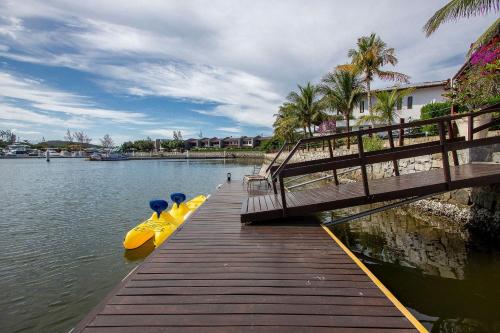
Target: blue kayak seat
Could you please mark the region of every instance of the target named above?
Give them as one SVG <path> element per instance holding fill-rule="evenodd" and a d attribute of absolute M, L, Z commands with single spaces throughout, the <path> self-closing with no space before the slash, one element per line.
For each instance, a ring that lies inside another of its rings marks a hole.
<path fill-rule="evenodd" d="M 182 193 L 172 193 L 170 197 L 172 201 L 179 205 L 186 200 L 186 195 Z"/>
<path fill-rule="evenodd" d="M 151 209 L 157 213 L 157 217 L 159 218 L 162 212 L 168 208 L 168 202 L 164 200 L 160 200 L 151 200 L 149 203 Z"/>

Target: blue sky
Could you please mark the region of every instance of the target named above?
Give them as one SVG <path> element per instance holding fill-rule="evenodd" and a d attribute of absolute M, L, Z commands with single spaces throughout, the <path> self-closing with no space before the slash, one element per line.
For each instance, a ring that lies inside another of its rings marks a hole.
<path fill-rule="evenodd" d="M 110 134 L 116 143 L 145 137 L 166 138 L 171 136 L 173 130 L 181 130 L 185 138 L 198 136 L 200 130 L 204 136 L 230 136 L 268 134 L 272 132 L 273 115 L 290 90 L 308 81 L 317 82 L 329 70 L 348 61 L 346 51 L 355 44 L 357 37 L 376 31 L 395 50 L 400 62 L 395 69 L 410 75 L 412 82 L 448 79 L 461 65 L 468 46 L 494 19 L 494 15 L 448 23 L 430 38 L 425 38 L 421 26 L 445 1 L 285 1 L 125 1 L 68 1 L 0 0 L 0 129 L 12 129 L 22 138 L 37 142 L 42 139 L 62 139 L 67 129 L 85 131 L 96 141 L 105 134 Z M 376 82 L 375 87 L 392 84 L 389 82 Z"/>

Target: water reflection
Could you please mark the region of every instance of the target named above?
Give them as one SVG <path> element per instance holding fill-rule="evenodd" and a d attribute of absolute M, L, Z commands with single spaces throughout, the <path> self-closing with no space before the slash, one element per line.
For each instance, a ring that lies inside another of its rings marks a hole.
<path fill-rule="evenodd" d="M 151 238 L 138 248 L 130 250 L 124 250 L 124 258 L 129 262 L 134 262 L 141 261 L 149 255 L 155 248 L 154 242 L 153 238 Z"/>
<path fill-rule="evenodd" d="M 498 286 L 500 279 L 500 251 L 496 248 L 482 244 L 478 239 L 458 227 L 451 221 L 415 215 L 410 211 L 399 209 L 393 209 L 332 228 L 335 234 L 358 255 L 375 274 L 415 315 L 431 332 L 500 332 L 500 292 Z M 337 217 L 330 213 L 321 215 L 325 221 Z M 362 207 L 352 213 L 367 209 Z"/>

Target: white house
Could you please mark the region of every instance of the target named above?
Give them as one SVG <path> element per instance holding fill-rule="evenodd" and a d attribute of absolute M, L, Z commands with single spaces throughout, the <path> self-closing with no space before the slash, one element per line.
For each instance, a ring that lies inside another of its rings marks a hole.
<path fill-rule="evenodd" d="M 420 110 L 425 105 L 432 102 L 442 102 L 445 100 L 443 95 L 448 84 L 448 80 L 444 80 L 438 81 L 425 82 L 395 86 L 372 90 L 372 106 L 376 100 L 375 94 L 380 91 L 390 91 L 396 88 L 401 89 L 413 88 L 414 90 L 410 95 L 406 96 L 400 105 L 398 105 L 399 117 L 404 119 L 407 122 L 420 119 Z M 360 128 L 356 124 L 357 120 L 362 116 L 368 114 L 367 98 L 366 97 L 353 109 L 353 119 L 351 119 L 350 124 L 354 130 Z M 337 121 L 337 127 L 345 127 L 345 121 Z"/>

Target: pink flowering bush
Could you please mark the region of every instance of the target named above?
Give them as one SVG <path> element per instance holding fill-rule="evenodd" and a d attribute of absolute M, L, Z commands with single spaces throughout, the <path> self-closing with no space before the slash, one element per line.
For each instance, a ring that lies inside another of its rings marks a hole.
<path fill-rule="evenodd" d="M 500 38 L 496 37 L 491 42 L 475 51 L 470 58 L 470 66 L 466 72 L 462 76 L 458 78 L 450 97 L 460 106 L 462 110 L 474 110 L 486 104 L 500 101 Z"/>
<path fill-rule="evenodd" d="M 331 133 L 335 133 L 336 129 L 336 120 L 334 119 L 330 119 L 322 122 L 319 126 L 319 133 L 323 135 L 329 134 Z"/>

